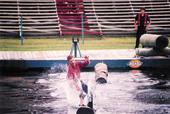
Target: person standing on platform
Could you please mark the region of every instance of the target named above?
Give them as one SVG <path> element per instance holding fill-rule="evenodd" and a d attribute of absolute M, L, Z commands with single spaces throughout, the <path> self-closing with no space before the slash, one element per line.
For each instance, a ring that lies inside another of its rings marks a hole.
<path fill-rule="evenodd" d="M 140 37 L 147 32 L 151 24 L 150 18 L 148 14 L 146 12 L 145 14 L 145 9 L 143 6 L 141 9 L 140 7 L 140 12 L 136 15 L 134 23 L 136 34 L 136 43 L 135 48 L 138 48 L 140 43 Z"/>
<path fill-rule="evenodd" d="M 83 60 L 77 61 L 75 59 L 72 55 L 69 55 L 67 58 L 68 63 L 67 78 L 68 82 L 71 88 L 72 86 L 74 90 L 75 89 L 79 92 L 80 104 L 78 105 L 82 106 L 84 105 L 83 101 L 85 96 L 87 96 L 84 94 L 87 94 L 87 87 L 80 78 L 80 68 L 87 66 L 90 62 L 89 57 L 85 56 Z"/>

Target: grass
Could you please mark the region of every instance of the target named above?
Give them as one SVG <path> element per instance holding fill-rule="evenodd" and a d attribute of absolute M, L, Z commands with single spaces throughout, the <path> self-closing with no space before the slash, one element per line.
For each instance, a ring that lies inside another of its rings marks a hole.
<path fill-rule="evenodd" d="M 71 46 L 72 46 L 72 42 L 71 38 L 59 38 L 37 39 L 29 38 L 24 40 L 24 45 L 21 45 L 21 44 L 19 39 L 0 39 L 0 51 L 41 51 L 58 50 L 70 50 Z M 81 50 L 93 50 L 110 49 L 130 49 L 134 48 L 135 42 L 135 38 L 133 37 L 123 37 L 119 38 L 107 37 L 105 38 L 100 39 L 94 38 L 85 38 L 84 45 L 80 39 L 79 45 Z"/>

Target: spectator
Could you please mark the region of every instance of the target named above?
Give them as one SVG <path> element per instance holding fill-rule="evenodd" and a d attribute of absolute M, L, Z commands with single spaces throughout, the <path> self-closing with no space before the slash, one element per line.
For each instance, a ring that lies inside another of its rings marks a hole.
<path fill-rule="evenodd" d="M 149 15 L 145 13 L 145 8 L 143 7 L 141 8 L 140 9 L 140 13 L 137 14 L 135 18 L 134 24 L 136 33 L 136 43 L 135 48 L 138 48 L 139 47 L 140 39 L 141 35 L 145 34 L 148 30 L 150 26 L 151 23 Z"/>

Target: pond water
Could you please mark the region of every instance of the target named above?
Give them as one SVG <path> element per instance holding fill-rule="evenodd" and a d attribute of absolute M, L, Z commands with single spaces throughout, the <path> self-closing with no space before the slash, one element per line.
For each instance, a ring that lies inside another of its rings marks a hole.
<path fill-rule="evenodd" d="M 93 91 L 94 101 L 94 108 L 97 114 L 170 114 L 170 73 L 167 71 L 152 71 L 132 70 L 129 71 L 113 71 L 109 72 L 108 83 L 100 85 L 101 84 L 96 84 Z M 7 73 L 0 76 L 0 113 L 3 114 L 75 114 L 75 109 L 69 106 L 68 101 L 66 97 L 66 73 L 64 72 L 40 72 L 36 73 L 28 71 L 24 73 Z M 81 75 L 82 79 L 87 82 L 94 80 L 95 74 L 94 72 L 82 72 Z"/>

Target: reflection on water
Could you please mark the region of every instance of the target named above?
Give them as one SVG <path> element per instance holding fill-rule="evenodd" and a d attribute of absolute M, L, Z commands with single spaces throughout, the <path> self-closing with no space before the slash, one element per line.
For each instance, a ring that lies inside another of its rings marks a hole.
<path fill-rule="evenodd" d="M 167 71 L 148 71 L 130 70 L 132 71 L 114 72 L 109 72 L 108 83 L 103 85 L 96 85 L 94 92 L 93 90 L 94 98 L 94 107 L 96 111 L 96 114 L 166 114 L 170 113 L 170 73 Z M 68 102 L 66 98 L 65 90 L 66 90 L 65 86 L 66 78 L 65 80 L 66 73 L 62 72 L 58 73 L 53 71 L 53 73 L 32 73 L 30 72 L 18 75 L 14 74 L 10 75 L 0 76 L 0 110 L 1 114 L 74 114 L 74 109 L 68 105 Z M 82 77 L 86 82 L 94 80 L 94 72 L 82 72 Z"/>

